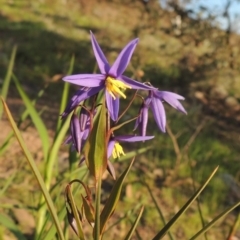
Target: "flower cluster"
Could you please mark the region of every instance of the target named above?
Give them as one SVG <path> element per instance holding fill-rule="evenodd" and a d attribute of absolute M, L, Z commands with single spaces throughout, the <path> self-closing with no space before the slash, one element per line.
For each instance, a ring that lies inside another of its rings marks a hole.
<path fill-rule="evenodd" d="M 64 118 L 73 112 L 70 125 L 71 134 L 66 141 L 66 143 L 72 143 L 73 148 L 80 154 L 92 130 L 93 121 L 95 117 L 98 108 L 97 99 L 101 92 L 106 104 L 108 120 L 107 127 L 107 132 L 108 138 L 102 140 L 107 142 L 107 159 L 111 157 L 116 158 L 125 153 L 119 142 L 134 142 L 152 139 L 155 136 L 146 136 L 146 132 L 148 120 L 148 110 L 151 109 L 157 125 L 161 132 L 165 132 L 166 124 L 166 115 L 163 103 L 166 102 L 174 108 L 181 112 L 186 113 L 184 108 L 179 101 L 185 98 L 175 93 L 165 91 L 161 91 L 149 84 L 139 82 L 124 75 L 124 73 L 129 63 L 139 39 L 135 39 L 129 42 L 120 53 L 111 67 L 108 62 L 99 45 L 94 35 L 91 32 L 91 41 L 93 50 L 100 72 L 99 74 L 79 74 L 67 76 L 62 79 L 65 81 L 80 86 L 80 88 L 71 99 L 61 116 Z M 148 92 L 147 96 L 143 101 L 138 115 L 131 120 L 136 120 L 134 130 L 139 129 L 139 136 L 131 135 L 115 136 L 114 132 L 119 119 L 119 112 L 120 98 L 126 98 L 126 94 L 129 89 L 134 90 L 144 90 Z M 108 169 L 112 167 L 108 160 Z M 89 108 L 89 102 L 92 103 Z"/>

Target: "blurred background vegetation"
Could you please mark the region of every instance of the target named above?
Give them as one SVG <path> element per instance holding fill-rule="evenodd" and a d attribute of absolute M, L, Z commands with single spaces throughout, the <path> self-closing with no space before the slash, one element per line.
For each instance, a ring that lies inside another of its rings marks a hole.
<path fill-rule="evenodd" d="M 41 114 L 51 137 L 59 115 L 58 111 L 63 89 L 62 77 L 67 74 L 71 57 L 75 55 L 75 63 L 73 73 L 90 73 L 98 70 L 91 47 L 89 30 L 92 30 L 104 52 L 111 63 L 129 40 L 139 36 L 140 40 L 126 74 L 142 81 L 149 81 L 161 90 L 172 91 L 185 96 L 184 106 L 188 112 L 187 117 L 166 106 L 168 119 L 167 135 L 157 131 L 152 118 L 148 127 L 148 135 L 155 134 L 154 142 L 135 145 L 131 148 L 125 145 L 126 153 L 135 147 L 152 146 L 147 152 L 138 156 L 125 188 L 122 201 L 117 208 L 114 219 L 121 217 L 138 202 L 147 205 L 135 239 L 149 239 L 163 224 L 156 211 L 154 202 L 143 182 L 147 183 L 155 197 L 165 219 L 169 220 L 174 213 L 180 208 L 218 164 L 220 167 L 218 173 L 204 192 L 198 202 L 182 217 L 182 221 L 175 225 L 172 232 L 176 239 L 187 239 L 201 227 L 203 221 L 207 222 L 223 209 L 240 199 L 240 161 L 239 157 L 240 147 L 240 37 L 236 19 L 240 16 L 232 17 L 231 7 L 240 8 L 240 2 L 232 0 L 218 1 L 221 7 L 219 11 L 213 11 L 204 1 L 196 0 L 183 1 L 173 0 L 158 1 L 154 0 L 38 0 L 0 0 L 0 87 L 3 86 L 12 50 L 17 45 L 17 49 L 13 71 L 30 99 L 34 99 L 41 89 L 46 88 L 44 94 L 36 103 L 36 108 Z M 0 162 L 0 187 L 5 190 L 0 195 L 0 213 L 9 217 L 18 227 L 27 239 L 32 239 L 35 227 L 34 210 L 37 201 L 36 184 L 14 139 L 8 148 L 1 148 Z M 24 137 L 40 168 L 42 159 L 41 144 L 35 128 L 30 119 L 26 119 L 21 126 Z M 207 239 L 227 239 L 228 233 L 239 212 L 237 210 L 209 231 Z M 59 196 L 69 178 L 64 179 L 63 175 L 68 167 L 68 159 L 67 148 L 63 146 L 57 160 L 58 164 L 55 169 L 53 184 L 57 183 L 62 173 Z M 7 98 L 7 102 L 17 121 L 24 110 L 24 106 L 13 81 L 11 81 Z M 0 121 L 0 145 L 5 140 L 10 130 L 5 117 Z M 128 225 L 129 217 L 110 235 L 110 239 L 120 235 Z M 0 225 L 0 239 L 16 239 L 15 235 Z M 114 162 L 117 173 L 121 172 L 122 167 L 129 161 Z M 108 176 L 104 187 L 107 194 L 112 185 L 112 181 Z M 136 101 L 134 109 L 128 114 L 136 114 L 140 103 Z M 11 176 L 12 184 L 6 187 L 6 182 Z M 202 221 L 199 212 L 199 206 L 203 214 Z M 71 94 L 77 89 L 71 86 Z M 127 130 L 132 131 L 132 126 Z"/>

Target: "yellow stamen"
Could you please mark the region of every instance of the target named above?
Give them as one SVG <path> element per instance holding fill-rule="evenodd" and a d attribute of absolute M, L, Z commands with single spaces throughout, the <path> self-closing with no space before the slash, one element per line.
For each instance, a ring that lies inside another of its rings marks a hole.
<path fill-rule="evenodd" d="M 118 158 L 122 155 L 126 155 L 125 154 L 121 145 L 117 142 L 116 142 L 114 146 L 114 148 L 112 154 L 113 158 L 116 159 L 114 158 Z"/>
<path fill-rule="evenodd" d="M 128 85 L 121 81 L 108 76 L 106 80 L 106 84 L 105 82 L 106 88 L 109 93 L 114 99 L 114 100 L 120 95 L 124 98 L 126 98 L 126 95 L 122 92 L 127 89 L 131 89 L 131 86 Z"/>

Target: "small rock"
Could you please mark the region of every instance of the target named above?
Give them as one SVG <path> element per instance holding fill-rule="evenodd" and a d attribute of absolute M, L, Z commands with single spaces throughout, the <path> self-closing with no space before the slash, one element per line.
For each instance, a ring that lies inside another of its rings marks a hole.
<path fill-rule="evenodd" d="M 210 94 L 210 95 L 212 98 L 221 99 L 225 99 L 228 95 L 228 93 L 226 89 L 222 86 L 216 86 L 212 88 Z"/>
<path fill-rule="evenodd" d="M 204 93 L 200 91 L 196 91 L 194 94 L 195 98 L 196 98 L 205 104 L 209 103 L 208 102 L 208 100 L 206 98 Z"/>
<path fill-rule="evenodd" d="M 140 69 L 139 68 L 136 72 L 136 76 L 140 78 L 144 76 L 144 71 Z"/>
<path fill-rule="evenodd" d="M 162 169 L 158 168 L 156 168 L 155 170 L 154 168 L 153 174 L 155 177 L 162 178 L 164 177 L 164 173 Z"/>
<path fill-rule="evenodd" d="M 225 99 L 225 103 L 226 107 L 228 107 L 232 110 L 234 110 L 239 104 L 236 98 L 232 96 L 230 96 Z"/>
<path fill-rule="evenodd" d="M 132 184 L 127 184 L 126 189 L 126 197 L 131 199 L 132 197 L 133 199 L 133 193 Z"/>

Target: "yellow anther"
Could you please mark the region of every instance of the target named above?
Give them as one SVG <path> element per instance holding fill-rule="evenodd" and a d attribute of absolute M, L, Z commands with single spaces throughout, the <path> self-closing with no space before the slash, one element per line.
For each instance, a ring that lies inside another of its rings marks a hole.
<path fill-rule="evenodd" d="M 125 155 L 125 154 L 121 145 L 117 142 L 116 142 L 113 149 L 112 155 L 114 159 L 118 157 L 118 159 L 121 155 Z"/>
<path fill-rule="evenodd" d="M 120 95 L 124 98 L 126 98 L 126 95 L 122 92 L 125 91 L 127 89 L 131 89 L 131 86 L 128 85 L 121 81 L 108 76 L 106 80 L 106 84 L 105 82 L 106 88 L 109 93 L 114 99 L 114 100 Z"/>

